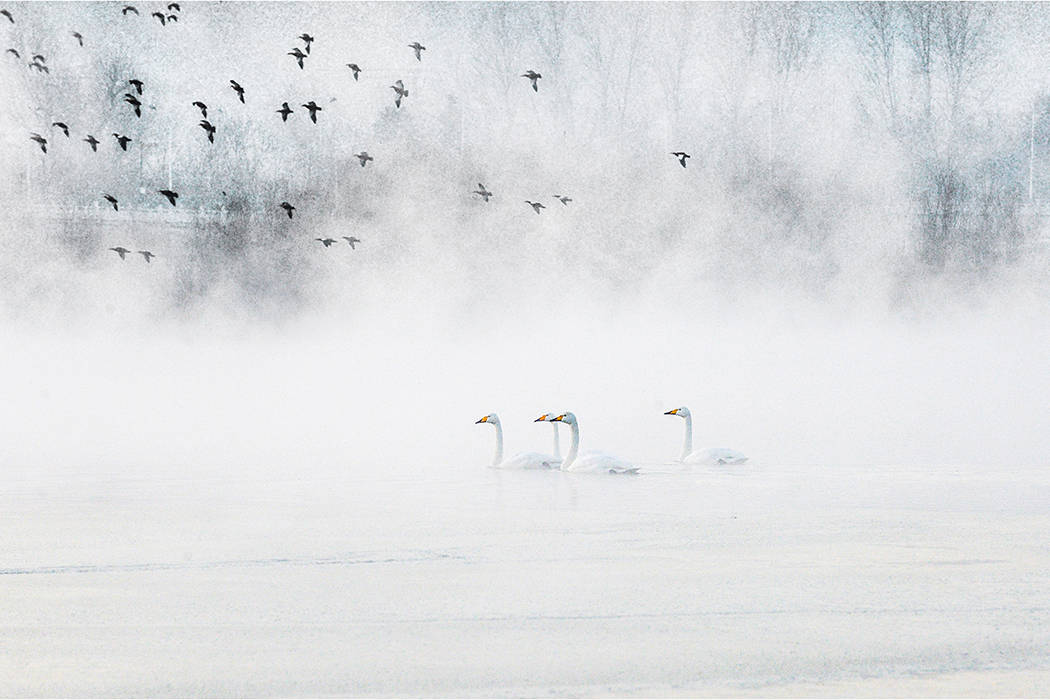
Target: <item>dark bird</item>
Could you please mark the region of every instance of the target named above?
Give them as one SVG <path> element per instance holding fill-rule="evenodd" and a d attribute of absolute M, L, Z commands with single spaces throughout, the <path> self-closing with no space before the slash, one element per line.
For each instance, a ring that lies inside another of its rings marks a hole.
<path fill-rule="evenodd" d="M 143 256 L 147 263 L 151 263 L 151 258 L 158 257 L 150 251 L 141 250 L 137 252 Z"/>
<path fill-rule="evenodd" d="M 317 123 L 316 116 L 317 111 L 323 111 L 323 109 L 319 106 L 312 100 L 310 102 L 305 104 L 301 105 L 309 110 L 310 114 L 311 121 L 316 124 Z"/>
<path fill-rule="evenodd" d="M 16 22 L 11 14 L 7 9 L 2 9 L 4 10 L 0 10 L 0 15 L 2 15 L 8 18 L 11 23 L 12 23 Z"/>
<path fill-rule="evenodd" d="M 306 54 L 310 54 L 311 44 L 314 40 L 314 38 L 306 33 L 304 33 L 298 36 L 305 44 Z"/>
<path fill-rule="evenodd" d="M 329 238 L 315 238 L 315 240 L 320 242 L 327 248 L 331 246 L 337 240 Z"/>
<path fill-rule="evenodd" d="M 167 17 L 168 21 L 174 22 L 178 22 L 178 16 L 173 14 L 168 14 Z"/>
<path fill-rule="evenodd" d="M 692 156 L 690 154 L 683 152 L 672 152 L 672 155 L 679 159 L 680 164 L 684 169 L 686 166 L 686 160 Z"/>
<path fill-rule="evenodd" d="M 129 79 L 128 83 L 135 87 L 138 95 L 143 95 L 143 87 L 144 83 L 140 80 L 136 79 Z"/>
<path fill-rule="evenodd" d="M 199 121 L 199 126 L 206 131 L 208 135 L 208 139 L 210 143 L 214 143 L 214 136 L 216 131 L 216 127 L 206 120 Z"/>
<path fill-rule="evenodd" d="M 245 103 L 244 96 L 244 90 L 239 83 L 233 80 L 229 80 L 232 89 L 237 93 L 242 104 Z"/>
<path fill-rule="evenodd" d="M 355 244 L 361 242 L 361 239 L 354 237 L 343 236 L 342 238 L 346 240 L 352 249 L 355 249 Z"/>
<path fill-rule="evenodd" d="M 527 204 L 531 206 L 537 214 L 541 214 L 540 210 L 546 208 L 542 203 L 529 201 L 530 200 L 525 200 Z"/>
<path fill-rule="evenodd" d="M 571 197 L 555 194 L 554 197 L 559 200 L 562 204 L 567 206 L 569 202 L 573 201 Z"/>
<path fill-rule="evenodd" d="M 296 207 L 285 201 L 278 205 L 285 210 L 287 214 L 289 219 L 293 219 L 293 212 L 295 211 Z"/>
<path fill-rule="evenodd" d="M 362 168 L 363 166 L 364 168 L 368 161 L 372 161 L 375 159 L 369 155 L 367 151 L 363 151 L 357 154 L 353 154 L 360 160 Z"/>
<path fill-rule="evenodd" d="M 106 193 L 103 196 L 105 200 L 107 200 L 112 206 L 115 211 L 119 211 L 118 204 L 118 200 L 110 194 Z"/>
<path fill-rule="evenodd" d="M 83 141 L 88 143 L 93 151 L 93 152 L 97 152 L 97 147 L 99 143 L 96 138 L 89 134 Z"/>
<path fill-rule="evenodd" d="M 57 127 L 61 129 L 66 137 L 69 138 L 69 126 L 62 122 L 53 122 L 52 125 L 53 127 Z"/>
<path fill-rule="evenodd" d="M 295 57 L 297 61 L 300 68 L 303 69 L 304 67 L 304 60 L 307 56 L 296 46 L 292 51 L 287 54 Z"/>
<path fill-rule="evenodd" d="M 122 9 L 122 13 L 125 17 L 129 12 L 132 12 L 138 16 L 140 14 L 138 10 L 133 6 L 131 5 L 127 5 Z"/>
<path fill-rule="evenodd" d="M 167 9 L 170 11 L 180 12 L 181 10 L 179 3 L 171 3 L 167 5 Z"/>
<path fill-rule="evenodd" d="M 46 57 L 42 55 L 38 54 L 34 54 L 31 58 L 34 62 L 46 63 Z"/>
<path fill-rule="evenodd" d="M 165 15 L 161 12 L 155 12 L 150 15 L 158 19 L 162 26 L 166 26 L 167 19 Z"/>
<path fill-rule="evenodd" d="M 282 109 L 275 111 L 282 115 L 282 121 L 286 122 L 288 115 L 294 113 L 290 108 L 287 102 L 282 103 Z"/>
<path fill-rule="evenodd" d="M 30 138 L 39 144 L 43 152 L 47 153 L 46 143 L 47 145 L 47 139 L 38 134 L 33 131 Z"/>
<path fill-rule="evenodd" d="M 407 89 L 405 89 L 402 80 L 398 79 L 393 86 L 389 86 L 396 92 L 395 104 L 398 109 L 400 107 L 402 98 L 407 96 L 409 94 Z"/>
<path fill-rule="evenodd" d="M 17 50 L 13 48 L 8 48 L 5 53 L 9 53 L 13 55 L 16 59 L 21 57 Z"/>
<path fill-rule="evenodd" d="M 358 65 L 354 63 L 349 63 L 351 64 L 346 64 L 348 68 L 350 68 L 353 73 L 353 77 L 355 81 L 358 81 L 358 76 L 361 71 Z"/>
<path fill-rule="evenodd" d="M 197 107 L 202 111 L 202 115 L 206 120 L 207 116 L 207 105 L 200 101 L 196 101 L 191 104 Z"/>
<path fill-rule="evenodd" d="M 426 50 L 426 47 L 421 45 L 417 42 L 412 42 L 414 43 L 407 45 L 412 48 L 413 48 L 417 61 L 421 61 L 421 51 Z"/>
<path fill-rule="evenodd" d="M 50 72 L 47 66 L 40 63 L 34 61 L 34 62 L 28 64 L 29 67 L 37 69 L 38 72 L 46 73 Z"/>
<path fill-rule="evenodd" d="M 166 197 L 172 206 L 176 206 L 176 200 L 180 195 L 176 192 L 165 189 L 166 190 L 158 190 L 158 192 Z"/>
<path fill-rule="evenodd" d="M 126 93 L 124 101 L 133 106 L 135 111 L 136 117 L 141 117 L 141 102 L 133 95 Z"/>
<path fill-rule="evenodd" d="M 488 202 L 490 197 L 494 194 L 491 192 L 486 190 L 485 186 L 481 183 L 478 183 L 478 187 L 479 189 L 472 192 L 473 194 L 477 194 L 481 196 L 485 202 Z"/>
<path fill-rule="evenodd" d="M 115 252 L 119 255 L 122 260 L 126 260 L 125 259 L 126 254 L 132 252 L 132 251 L 121 246 L 116 247 L 112 247 L 108 249 Z"/>
<path fill-rule="evenodd" d="M 538 92 L 538 79 L 542 78 L 542 75 L 532 70 L 528 70 L 527 72 L 521 75 L 521 77 L 525 77 L 530 80 L 534 91 Z"/>
<path fill-rule="evenodd" d="M 73 31 L 72 36 L 77 39 L 80 46 L 83 47 L 83 38 L 81 34 L 79 32 Z"/>
<path fill-rule="evenodd" d="M 123 136 L 116 133 L 111 134 L 115 137 L 122 150 L 127 151 L 127 144 L 133 140 L 129 137 Z"/>

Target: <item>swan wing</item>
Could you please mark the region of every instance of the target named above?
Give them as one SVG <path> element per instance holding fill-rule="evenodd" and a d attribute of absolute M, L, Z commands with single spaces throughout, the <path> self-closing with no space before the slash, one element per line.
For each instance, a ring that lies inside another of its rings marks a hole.
<path fill-rule="evenodd" d="M 503 462 L 497 466 L 501 469 L 556 469 L 560 467 L 561 459 L 549 455 L 531 452 L 517 454 L 503 461 Z"/>
<path fill-rule="evenodd" d="M 636 473 L 638 468 L 629 462 L 618 457 L 600 452 L 589 451 L 578 456 L 569 466 L 567 471 L 585 473 Z"/>
<path fill-rule="evenodd" d="M 738 451 L 728 448 L 708 448 L 696 451 L 687 456 L 684 461 L 691 464 L 715 465 L 738 464 L 742 464 L 748 461 L 748 457 Z"/>

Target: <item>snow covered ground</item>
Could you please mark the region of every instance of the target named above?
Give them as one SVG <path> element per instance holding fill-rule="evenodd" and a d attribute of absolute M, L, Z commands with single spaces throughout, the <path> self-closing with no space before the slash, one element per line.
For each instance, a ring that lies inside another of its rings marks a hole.
<path fill-rule="evenodd" d="M 349 468 L 344 473 L 222 473 L 202 468 L 153 475 L 51 473 L 13 477 L 0 490 L 0 695 L 465 695 L 1044 695 L 1050 684 L 1050 471 L 1038 468 L 998 469 L 746 465 L 732 468 L 656 469 L 636 477 L 500 472 L 468 464 L 388 474 Z"/>

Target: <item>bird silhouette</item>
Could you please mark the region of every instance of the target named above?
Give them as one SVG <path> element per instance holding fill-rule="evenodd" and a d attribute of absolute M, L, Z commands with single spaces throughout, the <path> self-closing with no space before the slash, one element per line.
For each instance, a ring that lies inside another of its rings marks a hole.
<path fill-rule="evenodd" d="M 314 240 L 321 242 L 326 248 L 330 247 L 337 240 L 329 238 L 315 238 Z"/>
<path fill-rule="evenodd" d="M 162 26 L 166 26 L 167 18 L 162 12 L 155 12 L 150 16 L 156 17 Z"/>
<path fill-rule="evenodd" d="M 35 54 L 30 58 L 35 62 L 46 63 L 46 57 L 40 54 Z"/>
<path fill-rule="evenodd" d="M 294 112 L 289 106 L 287 102 L 282 103 L 282 109 L 275 111 L 282 115 L 282 121 L 286 122 L 288 115 L 294 113 Z"/>
<path fill-rule="evenodd" d="M 50 72 L 47 66 L 35 61 L 27 65 L 31 68 L 35 68 L 39 72 L 46 73 Z"/>
<path fill-rule="evenodd" d="M 537 214 L 541 214 L 540 210 L 546 208 L 542 203 L 529 201 L 530 200 L 525 200 L 527 204 L 531 206 Z"/>
<path fill-rule="evenodd" d="M 413 48 L 417 61 L 421 61 L 421 51 L 426 50 L 426 47 L 418 43 L 420 42 L 414 42 L 408 45 L 409 47 Z"/>
<path fill-rule="evenodd" d="M 132 142 L 132 138 L 114 133 L 113 134 L 123 151 L 127 151 L 127 144 Z"/>
<path fill-rule="evenodd" d="M 176 192 L 166 189 L 156 191 L 164 196 L 165 196 L 173 207 L 176 206 L 176 200 L 180 195 Z"/>
<path fill-rule="evenodd" d="M 555 194 L 554 197 L 560 201 L 563 205 L 567 206 L 568 203 L 574 201 L 570 197 L 562 195 Z"/>
<path fill-rule="evenodd" d="M 686 160 L 692 156 L 690 154 L 683 152 L 672 152 L 671 154 L 677 158 L 678 158 L 680 163 L 683 168 L 686 168 Z"/>
<path fill-rule="evenodd" d="M 6 9 L 2 9 L 4 10 L 0 10 L 0 15 L 2 15 L 8 18 L 11 23 L 15 23 L 15 21 L 11 13 Z"/>
<path fill-rule="evenodd" d="M 538 79 L 542 78 L 542 75 L 532 70 L 528 70 L 527 72 L 521 75 L 521 77 L 525 77 L 529 79 L 535 92 L 538 92 Z"/>
<path fill-rule="evenodd" d="M 69 127 L 65 123 L 61 122 L 52 122 L 52 126 L 60 128 L 63 132 L 66 137 L 69 138 Z"/>
<path fill-rule="evenodd" d="M 243 88 L 240 84 L 233 80 L 229 80 L 232 89 L 237 93 L 242 104 L 245 103 L 244 94 L 245 92 Z"/>
<path fill-rule="evenodd" d="M 202 117 L 207 118 L 207 110 L 208 108 L 206 104 L 200 101 L 196 101 L 191 104 L 197 107 L 202 111 Z"/>
<path fill-rule="evenodd" d="M 180 12 L 181 10 L 179 3 L 171 3 L 167 5 L 167 8 L 170 12 L 172 10 L 176 12 Z"/>
<path fill-rule="evenodd" d="M 358 76 L 361 70 L 357 64 L 353 63 L 348 63 L 350 64 L 346 64 L 348 68 L 350 68 L 353 74 L 354 81 L 358 81 Z"/>
<path fill-rule="evenodd" d="M 214 144 L 214 136 L 216 131 L 216 127 L 206 120 L 201 120 L 198 125 L 207 132 L 209 142 Z"/>
<path fill-rule="evenodd" d="M 138 95 L 143 95 L 143 87 L 144 83 L 140 80 L 136 79 L 129 79 L 128 83 L 135 87 Z"/>
<path fill-rule="evenodd" d="M 151 263 L 151 258 L 157 257 L 156 255 L 149 251 L 144 250 L 136 251 L 136 252 L 142 255 L 147 263 Z"/>
<path fill-rule="evenodd" d="M 112 247 L 108 249 L 115 252 L 116 252 L 122 260 L 126 259 L 125 257 L 128 252 L 133 252 L 121 246 L 116 247 Z"/>
<path fill-rule="evenodd" d="M 314 40 L 314 38 L 306 33 L 299 35 L 299 38 L 305 43 L 306 54 L 310 54 L 311 44 Z"/>
<path fill-rule="evenodd" d="M 310 102 L 305 104 L 301 105 L 309 110 L 310 114 L 310 118 L 313 123 L 317 124 L 316 113 L 319 111 L 323 111 L 323 109 L 319 106 L 312 100 Z"/>
<path fill-rule="evenodd" d="M 89 144 L 93 152 L 97 152 L 97 148 L 99 141 L 92 135 L 88 134 L 86 138 L 82 139 Z"/>
<path fill-rule="evenodd" d="M 303 69 L 304 67 L 304 60 L 307 56 L 296 46 L 292 51 L 287 54 L 295 57 L 297 61 L 300 68 Z"/>
<path fill-rule="evenodd" d="M 129 12 L 132 12 L 138 16 L 140 14 L 138 10 L 133 5 L 127 5 L 122 9 L 122 13 L 125 17 Z"/>
<path fill-rule="evenodd" d="M 168 14 L 167 17 L 168 21 L 174 22 L 178 22 L 178 16 L 173 14 Z"/>
<path fill-rule="evenodd" d="M 118 200 L 114 197 L 108 193 L 104 193 L 103 197 L 110 203 L 115 211 L 119 211 Z"/>
<path fill-rule="evenodd" d="M 473 194 L 477 194 L 481 196 L 485 202 L 488 202 L 490 197 L 494 195 L 492 192 L 487 190 L 482 183 L 478 183 L 478 187 L 479 189 L 472 192 Z"/>
<path fill-rule="evenodd" d="M 5 51 L 5 53 L 9 53 L 13 55 L 16 59 L 20 58 L 20 54 L 17 50 L 13 48 L 10 48 Z"/>
<path fill-rule="evenodd" d="M 78 32 L 73 30 L 72 35 L 72 36 L 77 39 L 80 46 L 83 47 L 83 39 L 82 35 Z"/>
<path fill-rule="evenodd" d="M 395 102 L 396 108 L 400 107 L 402 98 L 407 96 L 409 94 L 407 89 L 405 89 L 402 80 L 398 79 L 393 86 L 389 86 L 396 92 Z"/>
<path fill-rule="evenodd" d="M 124 101 L 131 105 L 134 109 L 137 118 L 141 118 L 141 107 L 142 103 L 133 95 L 126 92 Z"/>
<path fill-rule="evenodd" d="M 355 249 L 355 244 L 361 242 L 361 239 L 354 237 L 342 236 L 342 238 L 346 240 L 352 249 Z"/>
<path fill-rule="evenodd" d="M 36 142 L 40 145 L 42 152 L 47 153 L 47 139 L 36 133 L 32 131 L 30 139 Z"/>
<path fill-rule="evenodd" d="M 373 161 L 374 159 L 367 151 L 363 151 L 353 156 L 357 157 L 360 161 L 361 167 L 365 167 L 368 161 Z"/>
<path fill-rule="evenodd" d="M 295 207 L 286 201 L 278 205 L 285 210 L 289 219 L 293 219 L 293 213 L 297 207 Z"/>

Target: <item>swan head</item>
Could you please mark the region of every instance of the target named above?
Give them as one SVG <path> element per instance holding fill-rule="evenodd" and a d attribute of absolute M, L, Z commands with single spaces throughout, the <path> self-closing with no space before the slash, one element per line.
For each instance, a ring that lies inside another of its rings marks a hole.
<path fill-rule="evenodd" d="M 691 415 L 689 409 L 686 407 L 675 408 L 664 413 L 664 415 L 676 415 L 683 418 L 689 417 Z"/>
<path fill-rule="evenodd" d="M 550 419 L 553 422 L 563 422 L 568 424 L 573 425 L 577 424 L 577 420 L 574 414 L 570 412 L 565 412 L 567 413 L 560 414 Z"/>
<path fill-rule="evenodd" d="M 556 414 L 552 412 L 548 412 L 541 415 L 541 416 L 534 420 L 534 422 L 554 422 Z"/>
<path fill-rule="evenodd" d="M 484 416 L 475 422 L 475 424 L 487 423 L 499 425 L 500 421 L 498 417 L 495 413 L 491 413 Z"/>

